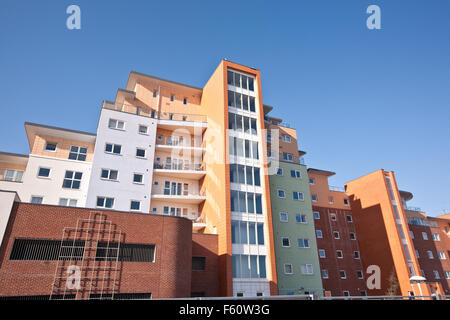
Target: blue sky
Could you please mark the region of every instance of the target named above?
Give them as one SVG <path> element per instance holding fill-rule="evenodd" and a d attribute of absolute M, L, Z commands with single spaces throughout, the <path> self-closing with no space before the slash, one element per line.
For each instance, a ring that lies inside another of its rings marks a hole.
<path fill-rule="evenodd" d="M 125 86 L 129 72 L 133 70 L 201 87 L 223 58 L 260 69 L 262 73 L 263 102 L 276 107 L 271 115 L 283 118 L 298 131 L 301 149 L 308 152 L 306 159 L 308 166 L 338 172 L 329 182 L 333 185 L 341 186 L 346 182 L 381 168 L 394 171 L 400 188 L 412 192 L 415 198 L 409 204 L 426 210 L 429 215 L 437 215 L 444 209 L 450 210 L 450 129 L 450 0 L 387 1 L 366 0 L 252 1 L 137 1 L 32 1 L 2 0 L 0 6 L 0 84 L 1 102 L 0 151 L 29 153 L 23 122 L 27 121 L 95 132 L 102 100 L 113 100 L 117 89 Z M 66 7 L 75 3 L 81 7 L 81 30 L 67 30 L 66 25 Z M 371 3 L 381 7 L 381 30 L 368 30 L 366 26 L 366 9 Z"/>

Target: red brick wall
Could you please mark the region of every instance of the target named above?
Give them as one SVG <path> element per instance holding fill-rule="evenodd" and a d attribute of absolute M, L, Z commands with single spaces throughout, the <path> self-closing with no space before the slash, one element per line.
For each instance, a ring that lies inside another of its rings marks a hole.
<path fill-rule="evenodd" d="M 423 271 L 428 282 L 440 282 L 446 295 L 450 295 L 450 279 L 445 279 L 444 271 L 450 271 L 450 259 L 449 255 L 450 253 L 449 238 L 444 229 L 445 225 L 449 223 L 448 221 L 428 218 L 428 220 L 437 221 L 438 227 L 421 226 L 409 224 L 409 229 L 414 233 L 414 240 L 413 238 L 414 247 L 419 253 L 419 257 L 418 259 L 420 267 Z M 439 260 L 438 251 L 444 252 L 446 259 L 444 260 Z M 440 241 L 434 241 L 432 237 L 433 233 L 439 234 Z M 436 280 L 433 272 L 434 270 L 438 271 L 441 278 Z M 423 240 L 422 231 L 427 233 L 428 240 Z M 431 251 L 433 255 L 433 260 L 428 257 L 427 251 Z"/>
<path fill-rule="evenodd" d="M 219 265 L 218 252 L 218 236 L 213 234 L 200 234 L 194 233 L 192 236 L 192 256 L 206 257 L 206 269 L 203 271 L 192 271 L 192 279 L 191 292 L 195 293 L 199 293 L 203 292 L 207 297 L 215 297 L 219 296 L 219 278 L 218 269 Z"/>
<path fill-rule="evenodd" d="M 331 291 L 331 296 L 344 296 L 343 291 L 349 291 L 350 295 L 356 296 L 360 296 L 362 291 L 367 291 L 365 280 L 357 278 L 357 271 L 360 270 L 365 274 L 361 259 L 354 259 L 354 251 L 360 251 L 357 240 L 350 240 L 350 232 L 356 233 L 356 239 L 358 239 L 353 222 L 348 222 L 346 216 L 352 215 L 352 211 L 313 206 L 313 212 L 320 212 L 320 219 L 314 219 L 315 229 L 322 230 L 323 238 L 317 238 L 317 245 L 318 249 L 324 249 L 326 253 L 326 258 L 319 258 L 321 270 L 328 269 L 328 279 L 322 279 L 323 286 L 325 291 Z M 340 279 L 340 270 L 346 270 L 346 279 Z M 343 258 L 337 258 L 336 250 L 341 250 L 343 253 Z M 330 217 L 330 213 L 336 213 L 336 221 L 331 221 Z M 333 231 L 339 232 L 340 239 L 334 239 Z"/>
<path fill-rule="evenodd" d="M 192 224 L 189 219 L 175 217 L 96 210 L 106 216 L 107 220 L 112 221 L 113 226 L 122 231 L 122 241 L 126 243 L 156 244 L 155 262 L 121 262 L 119 268 L 117 276 L 120 293 L 140 292 L 145 293 L 151 292 L 154 298 L 189 297 L 191 290 L 192 236 Z M 13 208 L 0 252 L 0 296 L 35 295 L 50 295 L 56 268 L 56 261 L 14 261 L 9 259 L 13 243 L 15 238 L 56 239 L 61 240 L 64 227 L 75 227 L 79 218 L 88 218 L 92 209 L 62 207 L 21 203 L 16 203 Z"/>

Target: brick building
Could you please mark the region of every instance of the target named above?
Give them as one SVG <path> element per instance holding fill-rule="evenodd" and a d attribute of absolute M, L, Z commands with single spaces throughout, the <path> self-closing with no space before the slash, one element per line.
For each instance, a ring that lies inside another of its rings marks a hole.
<path fill-rule="evenodd" d="M 15 201 L 3 232 L 3 238 L 0 255 L 0 297 L 26 297 L 32 299 L 131 299 L 188 297 L 193 296 L 218 296 L 217 255 L 217 235 L 192 234 L 192 221 L 182 217 L 112 211 L 23 203 Z M 2 223 L 6 219 L 2 214 Z"/>

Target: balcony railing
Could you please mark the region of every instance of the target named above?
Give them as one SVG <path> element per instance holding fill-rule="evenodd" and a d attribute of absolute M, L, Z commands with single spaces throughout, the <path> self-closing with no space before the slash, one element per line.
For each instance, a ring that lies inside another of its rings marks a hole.
<path fill-rule="evenodd" d="M 175 163 L 165 162 L 167 163 L 161 162 L 155 162 L 154 165 L 154 169 L 174 170 L 193 171 L 203 171 L 205 170 L 203 165 L 202 164 L 182 163 Z"/>
<path fill-rule="evenodd" d="M 406 206 L 405 209 L 405 210 L 419 212 L 423 212 L 421 208 L 419 207 L 410 207 Z"/>
<path fill-rule="evenodd" d="M 177 113 L 167 112 L 161 112 L 147 108 L 125 104 L 115 103 L 104 101 L 102 107 L 106 109 L 114 110 L 137 115 L 157 119 L 164 120 L 168 120 L 188 122 L 207 122 L 207 116 L 203 115 L 195 114 Z"/>
<path fill-rule="evenodd" d="M 330 186 L 329 185 L 329 190 L 332 191 L 341 192 L 345 192 L 345 188 L 344 187 Z"/>
<path fill-rule="evenodd" d="M 153 214 L 156 214 L 170 216 L 175 216 L 184 217 L 189 219 L 193 221 L 193 223 L 206 223 L 206 219 L 198 213 L 191 213 L 185 214 L 181 213 L 177 215 L 177 214 L 172 213 L 168 212 L 158 213 L 153 212 Z"/>
<path fill-rule="evenodd" d="M 407 219 L 408 223 L 408 224 L 413 225 L 431 227 L 438 227 L 436 222 L 434 221 L 428 221 L 423 219 L 417 218 L 409 218 L 411 219 Z"/>
<path fill-rule="evenodd" d="M 185 138 L 170 136 L 166 136 L 168 137 L 163 137 L 163 139 L 157 141 L 157 145 L 165 146 L 169 146 L 187 148 L 199 148 L 203 147 L 201 141 L 199 141 L 193 138 Z"/>

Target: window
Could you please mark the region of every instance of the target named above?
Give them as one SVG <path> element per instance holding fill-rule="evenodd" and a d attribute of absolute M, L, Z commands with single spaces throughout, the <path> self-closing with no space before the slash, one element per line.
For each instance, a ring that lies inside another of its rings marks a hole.
<path fill-rule="evenodd" d="M 148 134 L 148 126 L 143 125 L 139 125 L 138 132 L 138 133 L 143 134 Z"/>
<path fill-rule="evenodd" d="M 301 223 L 306 224 L 307 222 L 307 220 L 306 215 L 298 214 L 296 214 L 296 221 L 297 223 Z"/>
<path fill-rule="evenodd" d="M 417 249 L 415 251 L 417 259 L 418 258 L 420 258 L 419 251 Z"/>
<path fill-rule="evenodd" d="M 298 192 L 294 191 L 293 194 L 293 200 L 299 200 L 303 201 L 304 199 L 303 193 L 302 192 Z"/>
<path fill-rule="evenodd" d="M 62 206 L 76 207 L 77 203 L 77 201 L 76 199 L 60 198 L 59 201 L 59 205 Z"/>
<path fill-rule="evenodd" d="M 322 258 L 326 258 L 326 253 L 324 249 L 319 249 L 319 257 Z"/>
<path fill-rule="evenodd" d="M 329 270 L 322 270 L 322 278 L 324 279 L 328 279 L 329 276 L 328 271 Z"/>
<path fill-rule="evenodd" d="M 411 239 L 414 239 L 414 235 L 413 231 L 410 231 L 410 235 Z"/>
<path fill-rule="evenodd" d="M 315 183 L 315 178 L 309 178 L 309 183 L 312 185 L 316 184 Z"/>
<path fill-rule="evenodd" d="M 346 279 L 346 271 L 345 270 L 340 270 L 339 272 L 341 280 L 342 279 Z"/>
<path fill-rule="evenodd" d="M 183 104 L 186 105 L 187 105 L 187 98 L 184 98 L 183 100 Z"/>
<path fill-rule="evenodd" d="M 319 218 L 320 220 L 320 212 L 316 212 L 318 211 L 314 212 L 313 213 L 314 219 L 318 220 Z"/>
<path fill-rule="evenodd" d="M 323 234 L 321 230 L 316 230 L 316 234 L 317 238 L 323 238 Z"/>
<path fill-rule="evenodd" d="M 313 202 L 317 202 L 318 200 L 318 198 L 316 194 L 313 194 L 312 193 L 311 198 Z"/>
<path fill-rule="evenodd" d="M 351 215 L 348 215 L 346 216 L 347 222 L 353 222 L 352 217 Z"/>
<path fill-rule="evenodd" d="M 109 119 L 109 122 L 108 127 L 112 129 L 124 130 L 124 121 L 122 121 L 114 119 Z"/>
<path fill-rule="evenodd" d="M 105 146 L 105 151 L 106 153 L 110 153 L 118 155 L 121 154 L 121 145 L 114 144 L 108 143 L 106 143 Z"/>
<path fill-rule="evenodd" d="M 51 168 L 41 168 L 43 167 L 39 168 L 38 173 L 38 177 L 39 177 L 43 178 L 42 177 L 46 178 L 49 177 Z"/>
<path fill-rule="evenodd" d="M 428 240 L 428 237 L 426 232 L 422 232 L 423 241 L 424 240 Z"/>
<path fill-rule="evenodd" d="M 140 210 L 141 202 L 136 200 L 131 200 L 130 205 L 130 210 L 137 211 L 139 211 Z"/>
<path fill-rule="evenodd" d="M 143 184 L 143 174 L 135 173 L 133 175 L 133 183 L 139 184 Z"/>
<path fill-rule="evenodd" d="M 444 273 L 445 279 L 449 280 L 450 278 L 450 271 L 444 271 Z"/>
<path fill-rule="evenodd" d="M 48 151 L 55 152 L 57 147 L 57 144 L 56 143 L 46 142 L 45 150 Z"/>
<path fill-rule="evenodd" d="M 293 161 L 293 157 L 292 154 L 284 153 L 283 154 L 283 160 L 292 162 Z"/>
<path fill-rule="evenodd" d="M 313 273 L 313 265 L 311 264 L 302 264 L 301 267 L 301 273 L 304 275 L 312 275 Z"/>
<path fill-rule="evenodd" d="M 289 238 L 283 237 L 281 238 L 282 242 L 282 246 L 285 247 L 290 247 L 290 242 Z"/>
<path fill-rule="evenodd" d="M 62 187 L 64 188 L 75 189 L 79 189 L 80 187 L 82 177 L 82 173 L 80 172 L 70 171 L 66 171 L 65 176 Z"/>
<path fill-rule="evenodd" d="M 0 180 L 8 181 L 21 182 L 22 182 L 22 179 L 24 171 L 7 169 L 0 169 Z"/>
<path fill-rule="evenodd" d="M 343 291 L 343 295 L 346 296 L 350 296 L 350 292 L 348 291 Z"/>
<path fill-rule="evenodd" d="M 137 148 L 136 151 L 136 157 L 141 158 L 145 158 L 146 152 L 146 150 L 145 149 Z"/>
<path fill-rule="evenodd" d="M 337 219 L 336 214 L 334 213 L 332 213 L 330 214 L 330 218 L 332 221 L 336 221 Z"/>
<path fill-rule="evenodd" d="M 434 258 L 433 255 L 432 251 L 428 250 L 427 253 L 427 254 L 429 258 L 429 259 L 433 259 Z"/>
<path fill-rule="evenodd" d="M 68 159 L 73 160 L 81 161 L 85 161 L 86 159 L 87 153 L 87 149 L 86 147 L 72 146 L 71 146 Z"/>
<path fill-rule="evenodd" d="M 281 198 L 285 198 L 285 191 L 280 189 L 278 189 L 277 193 L 278 191 L 278 197 Z"/>
<path fill-rule="evenodd" d="M 434 278 L 436 279 L 440 279 L 440 276 L 438 271 L 437 270 L 433 270 Z"/>
<path fill-rule="evenodd" d="M 361 270 L 357 270 L 356 274 L 358 278 L 359 279 L 363 279 L 363 272 Z"/>
<path fill-rule="evenodd" d="M 343 258 L 343 254 L 342 250 L 337 250 L 336 252 L 337 258 Z"/>
<path fill-rule="evenodd" d="M 356 240 L 356 234 L 354 232 L 350 232 L 349 234 L 350 240 Z"/>
<path fill-rule="evenodd" d="M 354 251 L 354 259 L 360 259 L 360 255 L 359 251 Z"/>
<path fill-rule="evenodd" d="M 282 141 L 285 142 L 290 143 L 291 141 L 291 137 L 288 135 L 282 135 Z"/>
<path fill-rule="evenodd" d="M 291 177 L 299 179 L 301 179 L 301 172 L 297 170 L 291 170 Z"/>
<path fill-rule="evenodd" d="M 287 274 L 293 274 L 293 268 L 292 264 L 284 264 L 284 273 Z"/>
<path fill-rule="evenodd" d="M 439 234 L 433 233 L 432 235 L 432 239 L 435 241 L 440 241 L 440 239 Z"/>
<path fill-rule="evenodd" d="M 283 169 L 282 168 L 278 168 L 277 171 L 277 173 L 276 174 L 280 176 L 283 176 Z"/>
<path fill-rule="evenodd" d="M 170 101 L 173 102 L 175 98 L 175 97 L 172 93 L 170 96 Z"/>
<path fill-rule="evenodd" d="M 114 198 L 102 197 L 97 197 L 97 202 L 96 206 L 102 208 L 113 208 L 114 204 Z"/>
<path fill-rule="evenodd" d="M 154 90 L 153 93 L 153 98 L 156 98 L 157 96 L 157 90 Z"/>
<path fill-rule="evenodd" d="M 344 199 L 344 205 L 349 206 L 349 200 L 348 199 Z"/>
<path fill-rule="evenodd" d="M 340 236 L 339 232 L 335 231 L 333 233 L 335 239 L 340 239 Z"/>
<path fill-rule="evenodd" d="M 30 202 L 34 204 L 42 204 L 43 200 L 43 197 L 41 196 L 33 196 L 32 195 L 31 200 Z"/>
<path fill-rule="evenodd" d="M 329 202 L 330 204 L 334 204 L 334 197 L 333 196 L 329 196 Z"/>
<path fill-rule="evenodd" d="M 192 258 L 192 270 L 197 271 L 205 271 L 206 269 L 206 257 L 194 256 Z"/>
<path fill-rule="evenodd" d="M 232 256 L 232 274 L 233 278 L 266 278 L 266 273 L 265 256 L 261 255 L 262 256 L 252 255 L 243 255 L 237 254 Z"/>
<path fill-rule="evenodd" d="M 446 259 L 445 253 L 443 252 L 438 252 L 438 255 L 439 259 L 444 260 Z"/>
<path fill-rule="evenodd" d="M 118 172 L 117 170 L 107 169 L 102 169 L 101 172 L 101 179 L 115 181 L 119 180 L 118 179 Z"/>
<path fill-rule="evenodd" d="M 283 222 L 288 222 L 288 214 L 284 212 L 280 212 L 280 221 Z"/>
<path fill-rule="evenodd" d="M 309 248 L 309 241 L 310 240 L 306 239 L 299 238 L 298 241 L 298 247 L 301 248 Z"/>

